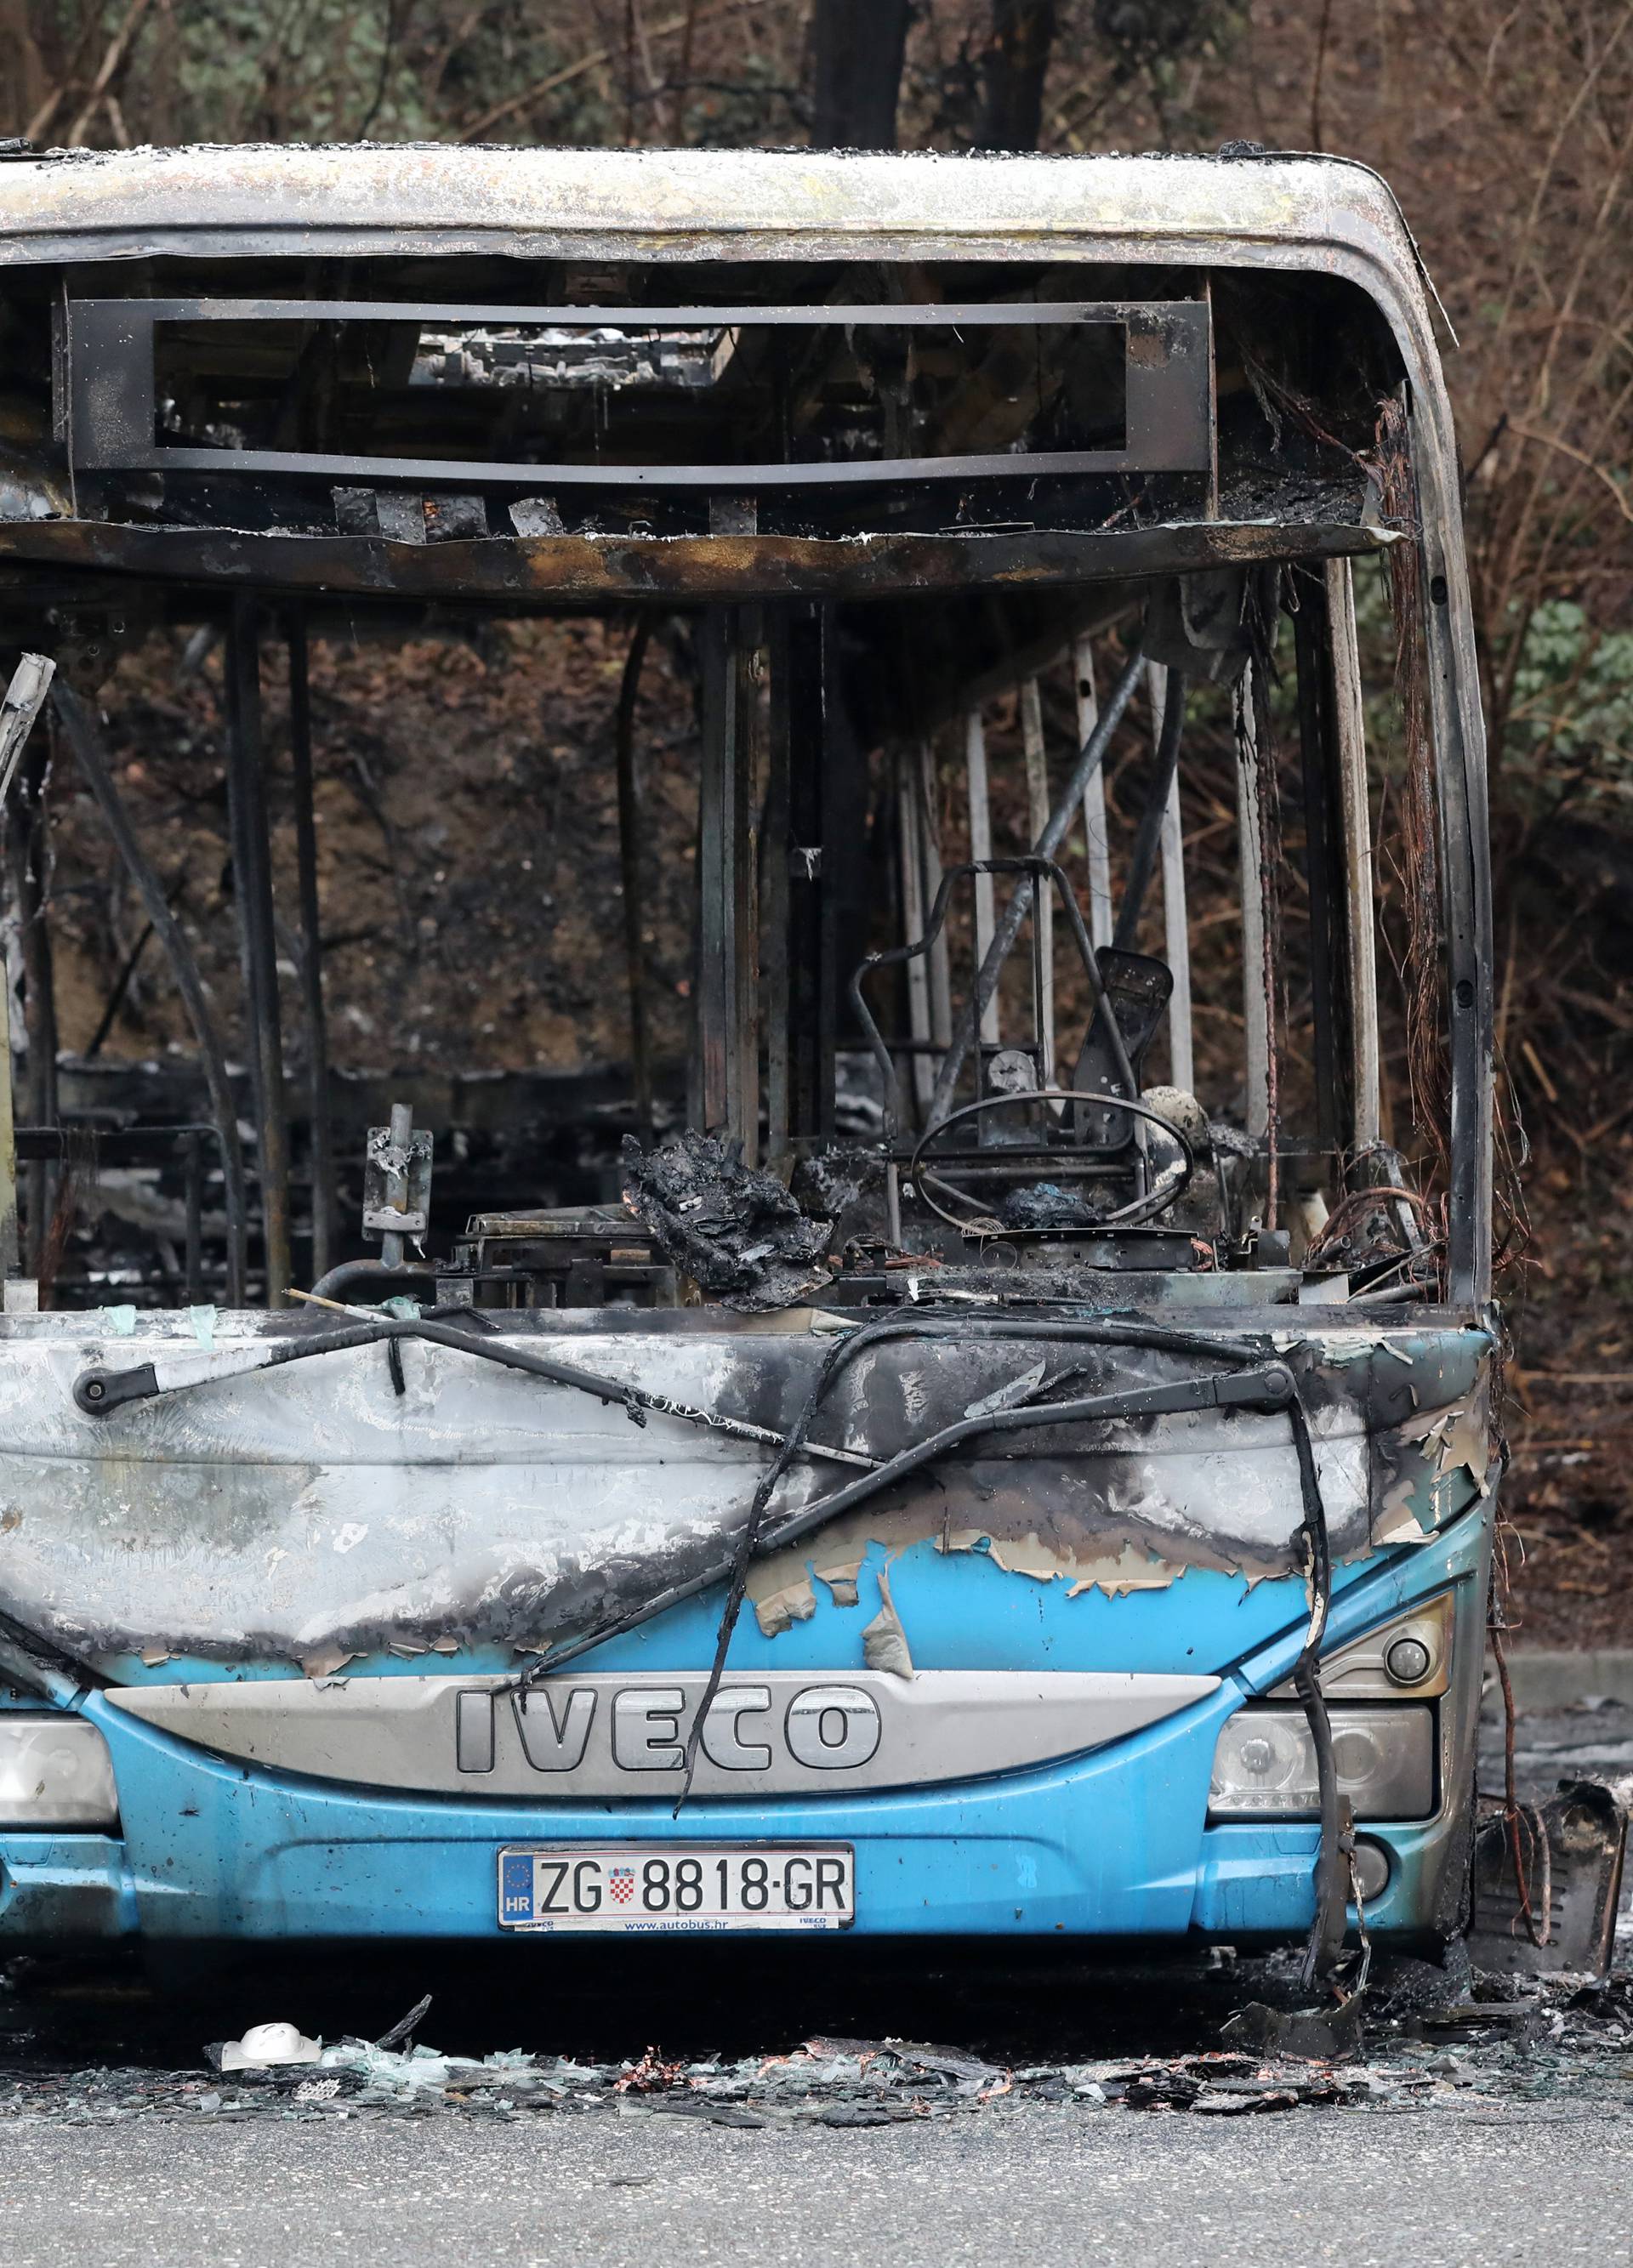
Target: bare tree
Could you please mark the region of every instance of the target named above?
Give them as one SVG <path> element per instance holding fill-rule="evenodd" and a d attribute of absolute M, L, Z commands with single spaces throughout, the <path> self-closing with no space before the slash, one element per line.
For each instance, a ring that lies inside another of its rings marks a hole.
<path fill-rule="evenodd" d="M 811 26 L 814 99 L 811 142 L 815 147 L 890 149 L 897 144 L 897 112 L 910 14 L 909 0 L 816 0 Z"/>
<path fill-rule="evenodd" d="M 48 85 L 47 66 L 31 26 L 27 0 L 0 0 L 0 129 L 8 135 L 21 135 L 38 111 Z"/>
<path fill-rule="evenodd" d="M 994 0 L 990 37 L 984 57 L 984 102 L 980 141 L 986 148 L 1029 151 L 1037 148 L 1040 134 L 1044 86 L 1056 32 L 1055 0 Z"/>

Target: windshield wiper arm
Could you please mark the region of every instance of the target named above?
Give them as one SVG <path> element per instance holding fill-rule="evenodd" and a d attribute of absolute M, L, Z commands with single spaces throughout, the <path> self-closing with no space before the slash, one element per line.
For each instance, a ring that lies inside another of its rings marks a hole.
<path fill-rule="evenodd" d="M 151 1361 L 120 1371 L 92 1366 L 74 1380 L 73 1399 L 85 1413 L 100 1418 L 128 1404 L 337 1351 L 375 1344 L 413 1338 L 453 1349 L 550 1382 L 587 1393 L 605 1404 L 621 1406 L 634 1423 L 644 1425 L 649 1414 L 668 1417 L 763 1447 L 782 1450 L 786 1437 L 776 1430 L 616 1381 L 578 1366 L 424 1318 L 416 1320 L 381 1317 L 295 1339 L 266 1341 L 227 1353 L 188 1349 L 156 1353 Z M 878 1461 L 859 1451 L 804 1440 L 802 1454 L 870 1470 Z"/>

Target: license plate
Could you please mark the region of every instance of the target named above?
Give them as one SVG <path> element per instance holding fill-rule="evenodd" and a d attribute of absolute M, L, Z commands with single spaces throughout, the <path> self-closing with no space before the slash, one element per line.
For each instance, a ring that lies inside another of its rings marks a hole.
<path fill-rule="evenodd" d="M 552 1848 L 507 1848 L 499 1853 L 499 1922 L 504 1929 L 544 1933 L 571 1931 L 661 1933 L 741 1931 L 749 1929 L 838 1930 L 854 1920 L 854 1859 L 853 1847 L 842 1845 L 575 1845 Z"/>

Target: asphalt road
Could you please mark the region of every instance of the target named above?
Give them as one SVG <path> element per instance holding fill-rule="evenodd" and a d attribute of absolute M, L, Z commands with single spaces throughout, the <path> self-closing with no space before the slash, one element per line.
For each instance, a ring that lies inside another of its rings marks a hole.
<path fill-rule="evenodd" d="M 1464 2264 L 1629 2257 L 1633 2121 L 1574 2104 L 1489 2109 L 1467 2104 L 1430 2114 L 1316 2110 L 1227 2120 L 1030 2105 L 929 2125 L 870 2130 L 732 2132 L 647 2114 L 531 2120 L 477 2129 L 456 2121 L 194 2128 L 179 2120 L 0 2132 L 0 2250 L 12 2268 L 280 2268 L 294 2259 L 336 2268 L 713 2268 L 957 2267 L 966 2263 L 1071 2268 L 1103 2259 L 1159 2268 L 1250 2268 L 1341 2260 L 1349 2268 L 1464 2268 Z"/>

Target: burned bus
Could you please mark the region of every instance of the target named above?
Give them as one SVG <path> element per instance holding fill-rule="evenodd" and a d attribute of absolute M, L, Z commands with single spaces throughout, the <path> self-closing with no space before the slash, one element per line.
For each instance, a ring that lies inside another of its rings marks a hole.
<path fill-rule="evenodd" d="M 11 828 L 47 824 L 18 785 L 46 747 L 143 909 L 188 1037 L 182 1060 L 126 1068 L 100 1116 L 68 1060 L 47 1115 L 33 993 L 13 996 L 0 1349 L 0 1946 L 761 1931 L 1299 1942 L 1311 1974 L 1352 1984 L 1361 1940 L 1444 1944 L 1465 1918 L 1493 1500 L 1489 924 L 1482 726 L 1437 306 L 1399 210 L 1364 167 L 1267 153 L 1159 159 L 396 148 L 238 149 L 12 156 L 0 166 L 0 292 L 8 409 L 0 482 L 1 742 Z M 627 654 L 612 755 L 625 887 L 595 913 L 603 985 L 630 1003 L 628 1059 L 600 1065 L 595 1130 L 450 1198 L 458 1110 L 381 1079 L 362 1123 L 329 1068 L 307 660 L 325 644 L 562 616 L 602 621 Z M 110 746 L 112 661 L 151 639 L 214 641 L 243 1014 L 205 982 Z M 680 733 L 691 785 L 685 1061 L 655 1045 L 646 1009 L 636 683 L 656 640 L 689 659 Z M 39 1287 L 52 1174 L 72 1138 L 171 1192 L 186 1264 Z M 264 730 L 269 673 L 291 685 L 287 747 Z"/>

